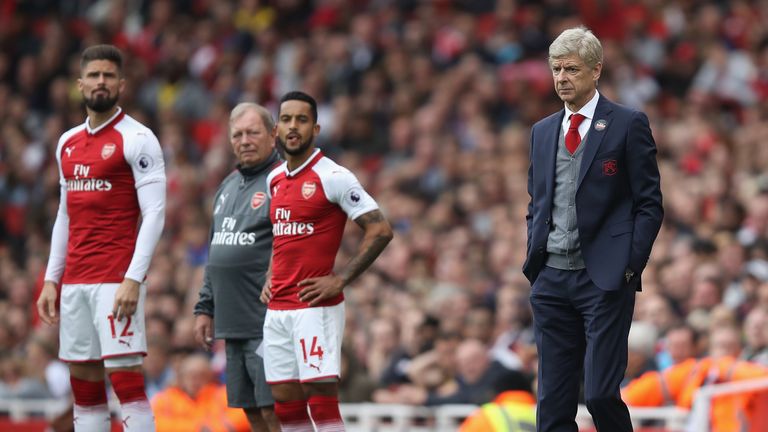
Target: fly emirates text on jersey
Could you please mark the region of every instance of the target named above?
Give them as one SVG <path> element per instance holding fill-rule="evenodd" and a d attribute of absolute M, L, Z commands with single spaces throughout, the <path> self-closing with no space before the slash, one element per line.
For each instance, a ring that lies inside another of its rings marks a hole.
<path fill-rule="evenodd" d="M 290 221 L 291 210 L 284 208 L 278 208 L 275 209 L 275 218 L 276 220 L 273 226 L 273 236 L 300 235 L 310 235 L 314 233 L 314 223 L 294 222 Z"/>

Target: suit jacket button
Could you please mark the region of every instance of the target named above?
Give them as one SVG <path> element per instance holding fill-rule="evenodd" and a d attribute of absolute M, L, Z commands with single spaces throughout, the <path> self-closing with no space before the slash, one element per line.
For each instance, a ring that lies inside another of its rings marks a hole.
<path fill-rule="evenodd" d="M 544 248 L 543 247 L 539 247 L 538 250 L 539 253 L 543 253 L 544 252 Z"/>
<path fill-rule="evenodd" d="M 549 225 L 550 221 L 549 219 L 546 219 L 545 222 L 546 225 Z"/>

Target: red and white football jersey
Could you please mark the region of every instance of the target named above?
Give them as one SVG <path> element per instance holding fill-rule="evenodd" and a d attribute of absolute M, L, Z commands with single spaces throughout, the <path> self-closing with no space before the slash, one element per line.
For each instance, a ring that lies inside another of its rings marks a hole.
<path fill-rule="evenodd" d="M 119 110 L 112 119 L 94 130 L 89 127 L 88 120 L 83 124 L 68 131 L 60 138 L 56 152 L 62 188 L 66 191 L 66 206 L 69 223 L 65 268 L 61 282 L 65 284 L 122 282 L 134 252 L 141 211 L 138 201 L 136 189 L 145 184 L 165 181 L 163 156 L 157 139 L 150 129 Z"/>
<path fill-rule="evenodd" d="M 309 304 L 299 300 L 297 283 L 307 278 L 331 275 L 347 219 L 354 219 L 368 212 L 378 209 L 378 205 L 362 187 L 353 173 L 324 156 L 319 149 L 303 165 L 289 173 L 286 162 L 272 171 L 267 178 L 268 190 L 271 197 L 270 216 L 273 226 L 272 298 L 267 307 L 280 310 L 308 308 Z M 336 297 L 323 302 L 317 306 L 333 306 L 343 301 L 343 293 Z"/>

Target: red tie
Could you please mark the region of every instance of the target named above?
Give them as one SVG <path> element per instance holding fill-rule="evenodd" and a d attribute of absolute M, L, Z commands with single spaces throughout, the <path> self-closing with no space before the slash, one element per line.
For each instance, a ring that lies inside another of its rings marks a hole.
<path fill-rule="evenodd" d="M 569 128 L 565 136 L 565 144 L 568 151 L 572 154 L 576 151 L 581 141 L 581 138 L 579 133 L 578 128 L 580 124 L 586 117 L 583 115 L 575 113 L 570 116 L 570 123 Z"/>

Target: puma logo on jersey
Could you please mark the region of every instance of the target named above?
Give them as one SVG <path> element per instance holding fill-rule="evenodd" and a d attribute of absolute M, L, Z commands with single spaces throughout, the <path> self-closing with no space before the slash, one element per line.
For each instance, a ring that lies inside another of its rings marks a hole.
<path fill-rule="evenodd" d="M 219 201 L 214 211 L 214 214 L 218 214 L 226 199 L 228 195 L 223 193 L 219 197 Z"/>
<path fill-rule="evenodd" d="M 126 345 L 129 348 L 131 348 L 131 344 L 125 340 L 119 339 L 118 342 L 120 344 Z"/>
<path fill-rule="evenodd" d="M 310 363 L 309 366 L 311 368 L 315 369 L 320 373 L 321 371 L 319 367 L 320 366 L 315 365 Z"/>
<path fill-rule="evenodd" d="M 76 146 L 72 146 L 64 149 L 64 150 L 67 154 L 68 157 L 71 157 L 71 154 L 75 147 Z"/>

